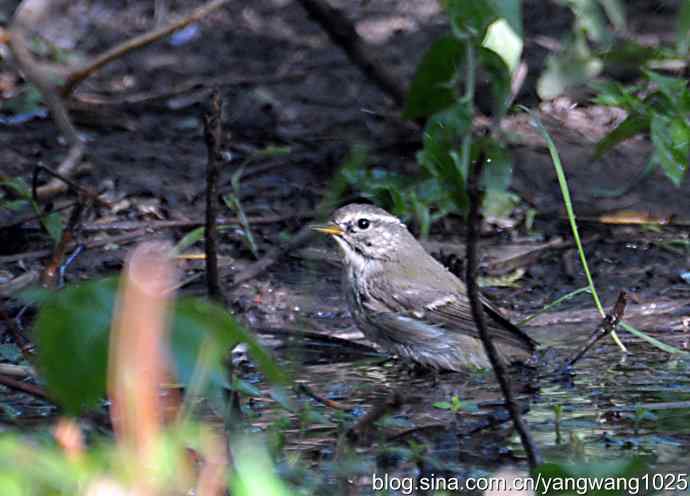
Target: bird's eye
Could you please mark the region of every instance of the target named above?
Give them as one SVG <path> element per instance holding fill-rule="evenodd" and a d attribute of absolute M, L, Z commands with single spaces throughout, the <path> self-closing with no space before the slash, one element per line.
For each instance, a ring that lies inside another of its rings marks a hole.
<path fill-rule="evenodd" d="M 361 230 L 365 230 L 370 226 L 370 222 L 369 220 L 365 218 L 362 218 L 358 220 L 357 225 Z"/>

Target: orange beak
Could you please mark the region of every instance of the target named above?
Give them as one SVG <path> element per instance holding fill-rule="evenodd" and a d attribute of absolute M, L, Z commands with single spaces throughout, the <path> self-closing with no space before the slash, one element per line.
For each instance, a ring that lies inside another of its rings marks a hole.
<path fill-rule="evenodd" d="M 338 225 L 331 223 L 327 224 L 321 225 L 314 225 L 310 226 L 312 230 L 331 235 L 336 236 L 341 236 L 344 232 Z"/>

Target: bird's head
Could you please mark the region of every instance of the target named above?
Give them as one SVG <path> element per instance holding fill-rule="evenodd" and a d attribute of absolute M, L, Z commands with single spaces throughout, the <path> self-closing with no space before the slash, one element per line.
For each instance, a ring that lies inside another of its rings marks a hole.
<path fill-rule="evenodd" d="M 345 256 L 347 263 L 358 265 L 367 261 L 376 260 L 391 260 L 397 258 L 399 249 L 411 236 L 406 227 L 399 219 L 380 208 L 366 204 L 350 204 L 339 209 L 334 212 L 329 223 L 322 225 L 313 226 L 314 230 L 331 235 L 337 241 Z"/>

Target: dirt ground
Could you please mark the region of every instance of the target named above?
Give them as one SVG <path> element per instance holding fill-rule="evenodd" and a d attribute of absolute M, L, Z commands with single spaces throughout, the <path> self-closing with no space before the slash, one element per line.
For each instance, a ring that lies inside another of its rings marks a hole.
<path fill-rule="evenodd" d="M 175 37 L 132 54 L 108 66 L 78 88 L 77 99 L 102 102 L 72 113 L 87 146 L 88 169 L 77 180 L 104 192 L 116 209 L 91 211 L 82 234 L 85 241 L 106 240 L 98 247 L 79 256 L 66 274 L 69 283 L 119 271 L 131 242 L 156 237 L 179 241 L 192 227 L 147 230 L 132 240 L 108 243 L 107 239 L 127 233 L 116 222 L 203 221 L 206 156 L 201 117 L 215 83 L 224 99 L 225 152 L 220 191 L 231 191 L 231 176 L 248 156 L 269 146 L 287 146 L 290 153 L 256 160 L 247 165 L 240 186 L 242 205 L 254 221 L 253 228 L 262 255 L 313 218 L 314 210 L 353 144 L 368 145 L 371 165 L 415 173 L 421 133 L 412 125 L 401 120 L 394 103 L 360 72 L 293 0 L 236 1 Z M 644 136 L 629 140 L 599 160 L 592 160 L 593 145 L 623 118 L 621 111 L 590 105 L 587 92 L 540 104 L 533 86 L 543 67 L 549 41 L 557 43 L 571 25 L 570 13 L 555 3 L 532 0 L 525 5 L 527 79 L 515 102 L 538 108 L 561 153 L 595 278 L 606 306 L 612 305 L 620 289 L 636 294 L 630 308 L 643 317 L 644 305 L 657 304 L 669 311 L 653 319 L 653 330 L 673 333 L 673 344 L 688 347 L 687 306 L 690 288 L 680 275 L 690 269 L 690 250 L 668 248 L 671 240 L 688 240 L 690 180 L 676 188 L 659 170 L 640 180 L 652 147 Z M 259 276 L 233 288 L 232 276 L 253 261 L 238 228 L 222 231 L 221 262 L 231 268 L 222 281 L 239 316 L 253 327 L 303 326 L 347 338 L 361 337 L 351 324 L 339 291 L 339 268 L 297 251 Z M 538 213 L 533 231 L 489 229 L 481 242 L 499 252 L 503 246 L 532 245 L 570 236 L 548 151 L 523 114 L 514 114 L 503 122 L 514 161 L 513 191 Z M 382 64 L 404 81 L 409 81 L 425 48 L 448 27 L 436 1 L 385 0 L 333 2 L 351 18 Z M 62 47 L 91 55 L 154 26 L 153 1 L 76 1 L 44 31 Z M 525 264 L 526 271 L 514 287 L 486 288 L 487 293 L 515 315 L 530 314 L 556 298 L 586 284 L 572 246 L 558 246 Z M 34 118 L 20 124 L 0 124 L 0 176 L 30 178 L 35 164 L 56 165 L 67 151 L 50 118 Z M 0 271 L 8 280 L 28 271 L 41 271 L 49 256 L 23 256 L 52 245 L 34 222 L 0 230 Z M 629 35 L 648 42 L 672 40 L 677 2 L 629 1 Z M 677 226 L 653 229 L 595 223 L 597 215 L 623 210 L 673 219 Z M 452 219 L 433 227 L 431 239 L 450 244 L 463 239 L 462 223 Z M 583 295 L 561 307 L 563 320 L 591 310 L 591 300 Z M 168 17 L 181 16 L 202 1 L 168 1 Z M 201 273 L 202 261 L 180 262 L 186 277 Z M 205 285 L 201 277 L 183 288 L 185 292 L 202 294 Z M 7 20 L 17 2 L 1 0 L 0 12 Z M 17 214 L 0 212 L 0 226 L 10 225 Z M 53 201 L 53 207 L 63 206 L 71 199 L 65 195 Z M 333 246 L 317 239 L 313 244 L 332 252 Z M 177 94 L 176 88 L 196 82 L 195 88 Z M 4 64 L 0 73 L 10 78 L 13 70 Z M 622 195 L 605 194 L 629 186 Z M 108 230 L 96 224 L 112 224 Z"/>
<path fill-rule="evenodd" d="M 291 216 L 290 221 L 255 225 L 262 251 L 274 244 L 279 234 L 297 230 L 307 219 L 352 145 L 362 143 L 369 146 L 371 165 L 415 172 L 414 155 L 419 146 L 419 131 L 399 119 L 393 103 L 348 60 L 294 1 L 232 2 L 183 34 L 122 58 L 92 77 L 77 91 L 80 100 L 95 96 L 109 102 L 144 96 L 144 103 L 91 106 L 73 115 L 87 144 L 88 171 L 78 180 L 105 192 L 117 205 L 117 212 L 95 212 L 92 221 L 108 222 L 145 219 L 196 220 L 203 218 L 206 153 L 200 119 L 214 81 L 219 82 L 224 103 L 226 156 L 220 190 L 228 192 L 231 174 L 248 154 L 271 145 L 289 146 L 290 154 L 256 161 L 248 165 L 241 183 L 241 198 L 247 213 L 254 217 Z M 634 179 L 644 168 L 650 152 L 650 142 L 642 137 L 628 141 L 600 160 L 591 160 L 593 144 L 623 118 L 620 111 L 589 105 L 585 95 L 580 101 L 565 97 L 539 107 L 562 155 L 578 215 L 586 218 L 622 209 L 688 220 L 688 180 L 678 189 L 658 171 L 643 180 Z M 356 24 L 359 33 L 375 48 L 377 59 L 401 79 L 408 82 L 423 51 L 447 27 L 436 2 L 381 1 L 336 3 Z M 52 19 L 38 30 L 63 48 L 91 54 L 152 27 L 155 15 L 151 2 L 72 2 L 62 17 Z M 502 124 L 513 135 L 514 189 L 538 213 L 536 229 L 545 239 L 568 234 L 563 218 L 562 201 L 547 151 L 524 115 L 516 114 Z M 35 119 L 16 125 L 4 125 L 0 131 L 0 161 L 3 175 L 29 177 L 34 164 L 56 165 L 67 151 L 49 118 Z M 527 2 L 524 9 L 527 38 L 525 52 L 530 74 L 516 102 L 536 106 L 533 81 L 543 68 L 545 39 L 558 40 L 572 22 L 568 11 L 550 2 Z M 619 233 L 644 245 L 644 256 L 637 255 L 641 248 L 625 250 L 633 260 L 621 260 L 623 267 L 643 258 L 650 277 L 684 289 L 678 274 L 669 273 L 668 254 L 647 250 L 648 244 L 635 230 L 584 224 L 582 230 L 601 234 L 591 253 L 601 255 L 592 263 L 615 264 L 619 257 L 607 258 L 606 245 L 621 241 Z M 630 8 L 629 34 L 648 41 L 667 40 L 673 28 L 674 5 L 637 1 Z M 83 279 L 119 268 L 124 249 L 91 251 L 78 259 L 67 279 Z M 47 239 L 33 230 L 5 232 L 1 247 L 2 255 L 14 255 L 50 246 Z M 249 255 L 235 234 L 228 231 L 222 251 L 236 260 L 239 268 Z M 167 15 L 173 19 L 201 2 L 169 2 Z M 435 235 L 453 240 L 458 224 L 450 222 L 436 228 Z M 159 99 L 191 81 L 202 83 L 199 89 Z M 157 234 L 179 240 L 185 229 L 170 229 Z M 599 193 L 630 186 L 625 194 L 610 198 Z M 567 285 L 572 273 L 563 281 L 540 282 L 550 287 Z M 16 2 L 5 1 L 1 6 L 8 17 Z M 92 237 L 117 234 L 116 230 L 85 234 Z M 541 269 L 533 266 L 527 278 L 527 284 Z M 622 284 L 627 287 L 645 286 L 644 280 Z M 494 240 L 507 239 L 500 232 Z"/>

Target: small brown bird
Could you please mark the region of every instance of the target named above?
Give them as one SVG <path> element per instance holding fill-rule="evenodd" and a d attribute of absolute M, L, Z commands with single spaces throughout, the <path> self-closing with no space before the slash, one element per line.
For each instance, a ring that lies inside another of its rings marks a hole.
<path fill-rule="evenodd" d="M 472 315 L 464 283 L 428 254 L 400 220 L 382 209 L 367 204 L 350 204 L 335 211 L 329 224 L 312 227 L 335 238 L 343 253 L 345 264 L 344 288 L 353 318 L 365 336 L 389 352 L 432 368 L 459 371 L 471 366 L 485 368 L 491 366 L 480 339 Z M 482 297 L 490 334 L 505 361 L 526 360 L 533 353 L 536 342 L 510 322 L 486 299 Z"/>

